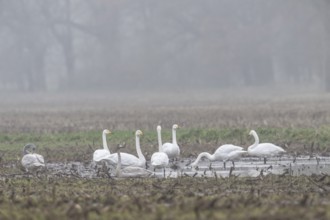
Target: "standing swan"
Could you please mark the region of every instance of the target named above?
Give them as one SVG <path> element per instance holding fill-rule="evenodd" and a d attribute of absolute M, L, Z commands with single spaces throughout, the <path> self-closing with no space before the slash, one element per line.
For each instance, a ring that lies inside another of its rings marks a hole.
<path fill-rule="evenodd" d="M 149 177 L 149 176 L 154 173 L 150 171 L 140 167 L 131 166 L 123 168 L 122 170 L 121 165 L 121 157 L 122 155 L 118 149 L 117 153 L 118 161 L 115 173 L 116 177 L 122 178 L 127 177 Z"/>
<path fill-rule="evenodd" d="M 121 157 L 121 166 L 125 167 L 129 166 L 140 167 L 146 167 L 146 160 L 143 154 L 142 153 L 140 145 L 140 136 L 143 135 L 142 131 L 138 130 L 137 130 L 135 134 L 136 145 L 136 149 L 138 157 L 135 156 L 131 154 L 125 153 L 120 153 Z M 109 155 L 105 158 L 104 158 L 106 162 L 108 162 L 110 165 L 115 166 L 118 164 L 118 154 L 116 153 L 114 154 Z"/>
<path fill-rule="evenodd" d="M 162 150 L 161 130 L 161 126 L 158 125 L 157 128 L 157 134 L 158 140 L 159 152 L 156 152 L 152 154 L 151 159 L 151 165 L 155 168 L 153 169 L 162 168 L 164 169 L 164 178 L 165 176 L 165 168 L 169 163 L 169 159 L 167 154 L 163 152 L 161 152 Z"/>
<path fill-rule="evenodd" d="M 272 156 L 276 156 L 286 152 L 284 149 L 271 143 L 260 143 L 259 145 L 259 138 L 255 130 L 251 130 L 249 134 L 253 136 L 255 140 L 254 144 L 248 147 L 248 154 L 252 156 L 260 157 L 261 159 L 263 156 L 264 160 L 264 164 L 266 164 L 267 158 L 267 157 Z"/>
<path fill-rule="evenodd" d="M 107 145 L 106 135 L 111 133 L 108 129 L 104 129 L 106 130 L 103 130 L 102 135 L 103 149 L 99 149 L 94 152 L 93 155 L 93 161 L 98 162 L 99 162 L 104 159 L 110 155 L 110 151 Z"/>
<path fill-rule="evenodd" d="M 172 128 L 172 143 L 165 143 L 162 145 L 161 152 L 163 152 L 167 154 L 168 156 L 168 158 L 172 159 L 177 158 L 180 154 L 180 149 L 177 143 L 176 136 L 176 130 L 178 129 L 178 125 L 176 124 L 174 124 Z"/>
<path fill-rule="evenodd" d="M 28 173 L 29 172 L 35 172 L 39 170 L 41 168 L 45 166 L 45 164 L 43 156 L 39 154 L 34 153 L 36 149 L 36 146 L 33 144 L 28 143 L 30 144 L 26 144 L 23 149 L 23 154 L 24 156 L 22 158 L 21 163 Z"/>
<path fill-rule="evenodd" d="M 243 154 L 247 153 L 248 152 L 242 149 L 244 148 L 241 147 L 229 144 L 225 144 L 225 145 L 220 146 L 214 153 L 213 155 L 207 152 L 203 152 L 199 154 L 197 158 L 191 165 L 192 167 L 196 167 L 199 161 L 202 157 L 207 157 L 209 160 L 214 161 L 220 160 L 223 161 L 224 169 L 226 169 L 226 161 L 232 161 L 233 166 L 235 166 L 234 161 L 240 158 L 242 155 Z"/>

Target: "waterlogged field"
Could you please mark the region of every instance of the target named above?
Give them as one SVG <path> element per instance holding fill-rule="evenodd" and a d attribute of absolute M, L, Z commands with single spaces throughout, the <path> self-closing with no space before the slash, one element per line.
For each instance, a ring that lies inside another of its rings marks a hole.
<path fill-rule="evenodd" d="M 128 98 L 124 101 L 114 96 L 87 96 L 82 98 L 75 95 L 63 97 L 31 97 L 27 95 L 13 98 L 4 97 L 0 107 L 0 219 L 131 219 L 139 217 L 145 219 L 295 219 L 326 219 L 330 217 L 330 180 L 328 160 L 330 153 L 330 97 L 314 95 L 284 98 L 260 97 L 252 100 L 242 96 L 232 101 L 225 97 L 195 95 L 189 98 L 177 97 L 164 97 L 160 100 L 152 96 L 139 96 Z M 148 161 L 157 148 L 156 126 L 161 123 L 163 142 L 171 140 L 171 127 L 176 122 L 180 127 L 176 135 L 181 148 L 181 163 L 184 168 L 181 172 L 168 168 L 166 174 L 176 173 L 176 178 L 165 178 L 161 176 L 144 179 L 117 179 L 100 169 L 96 171 L 91 163 L 93 151 L 102 147 L 101 133 L 106 127 L 113 132 L 108 137 L 108 145 L 112 151 L 121 143 L 127 145 L 122 151 L 135 154 L 134 131 L 140 129 L 144 134 L 141 140 L 142 150 Z M 262 142 L 272 142 L 283 147 L 288 152 L 280 161 L 274 157 L 265 166 L 256 159 L 245 157 L 237 164 L 237 170 L 223 170 L 221 162 L 209 164 L 206 160 L 201 162 L 198 175 L 185 166 L 202 151 L 212 152 L 222 144 L 230 143 L 246 148 L 253 143 L 253 138 L 248 135 L 250 129 L 256 129 Z M 49 169 L 37 177 L 26 174 L 20 164 L 23 145 L 33 142 L 38 146 L 38 153 L 43 154 Z M 251 176 L 235 174 L 245 169 L 257 170 L 259 175 Z M 260 167 L 265 171 L 285 166 L 282 173 L 261 172 Z M 303 172 L 315 166 L 319 172 Z M 300 166 L 296 168 L 292 165 L 295 159 Z M 89 172 L 93 175 L 82 175 Z"/>

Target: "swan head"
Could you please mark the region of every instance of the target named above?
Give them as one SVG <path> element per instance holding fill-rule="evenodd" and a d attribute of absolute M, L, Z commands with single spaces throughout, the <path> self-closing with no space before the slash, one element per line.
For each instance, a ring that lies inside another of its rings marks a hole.
<path fill-rule="evenodd" d="M 23 149 L 23 154 L 26 155 L 24 154 L 34 153 L 36 149 L 36 147 L 33 143 L 29 143 L 25 145 Z"/>
<path fill-rule="evenodd" d="M 117 145 L 116 152 L 120 152 L 120 148 L 121 149 L 126 147 L 126 143 L 125 142 L 121 144 L 119 144 Z"/>
<path fill-rule="evenodd" d="M 249 135 L 257 134 L 256 133 L 256 131 L 255 130 L 251 130 L 249 133 Z"/>
<path fill-rule="evenodd" d="M 135 135 L 139 137 L 143 135 L 143 132 L 141 130 L 137 130 L 135 134 Z"/>
<path fill-rule="evenodd" d="M 102 133 L 107 134 L 111 134 L 111 132 L 107 129 L 106 129 L 102 131 L 104 132 Z"/>
<path fill-rule="evenodd" d="M 179 128 L 180 127 L 176 124 L 174 124 L 172 128 L 175 130 Z"/>
<path fill-rule="evenodd" d="M 161 126 L 159 124 L 157 127 L 157 131 L 161 131 Z"/>

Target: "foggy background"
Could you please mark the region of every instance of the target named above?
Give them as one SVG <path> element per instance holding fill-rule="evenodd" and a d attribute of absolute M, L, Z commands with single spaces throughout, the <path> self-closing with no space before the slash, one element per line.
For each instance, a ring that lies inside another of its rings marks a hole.
<path fill-rule="evenodd" d="M 116 91 L 147 90 L 174 91 L 178 89 L 191 90 L 201 89 L 252 88 L 257 87 L 290 89 L 297 87 L 322 91 L 330 91 L 330 0 L 204 0 L 168 0 L 164 1 L 142 0 L 0 0 L 0 91 L 31 92 L 96 91 Z"/>

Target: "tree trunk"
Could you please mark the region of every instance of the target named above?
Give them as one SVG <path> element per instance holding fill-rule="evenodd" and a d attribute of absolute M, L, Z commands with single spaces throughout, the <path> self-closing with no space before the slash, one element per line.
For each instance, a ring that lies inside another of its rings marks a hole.
<path fill-rule="evenodd" d="M 327 35 L 326 38 L 324 52 L 324 65 L 323 69 L 324 73 L 323 72 L 324 76 L 325 90 L 327 93 L 330 93 L 330 57 L 329 55 L 330 51 L 329 44 L 330 34 L 328 30 L 326 34 Z"/>
<path fill-rule="evenodd" d="M 324 28 L 324 40 L 323 47 L 324 45 L 323 60 L 323 68 L 322 79 L 324 79 L 324 88 L 327 93 L 330 93 L 330 41 L 329 43 L 330 37 L 330 25 L 329 20 L 330 22 L 330 10 L 329 12 L 330 7 L 330 3 L 328 0 L 324 0 L 322 1 L 314 1 L 314 7 L 318 10 L 320 14 L 320 18 L 323 24 Z"/>

